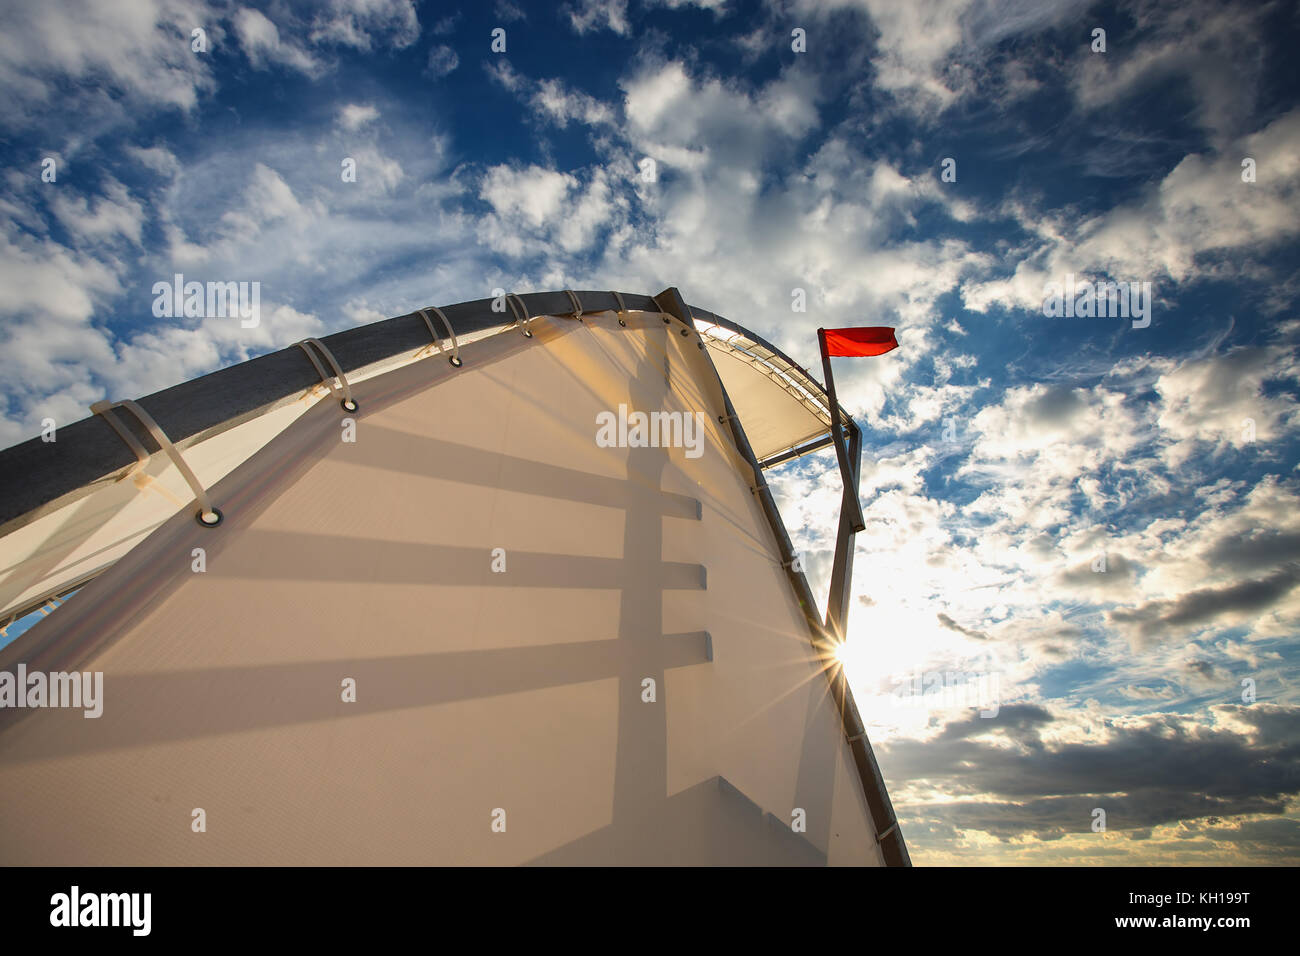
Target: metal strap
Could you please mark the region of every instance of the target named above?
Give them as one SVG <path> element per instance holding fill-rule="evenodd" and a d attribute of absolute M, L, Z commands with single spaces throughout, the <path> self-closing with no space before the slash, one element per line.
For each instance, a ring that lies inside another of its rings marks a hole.
<path fill-rule="evenodd" d="M 330 378 L 312 350 L 312 346 L 319 350 L 321 354 L 329 364 L 340 384 L 344 397 L 341 404 L 345 411 L 354 412 L 358 410 L 358 406 L 352 397 L 349 384 L 345 375 L 327 347 L 319 340 L 315 338 L 308 338 L 296 343 L 305 352 L 320 376 L 323 383 L 329 386 L 333 393 L 335 389 L 334 385 Z"/>
<path fill-rule="evenodd" d="M 131 448 L 137 459 L 123 477 L 129 477 L 141 469 L 149 460 L 150 454 L 131 432 L 120 423 L 115 415 L 109 414 L 114 405 L 105 399 L 90 406 L 92 413 L 100 415 L 124 441 Z"/>
<path fill-rule="evenodd" d="M 507 293 L 506 298 L 511 307 L 513 313 L 516 317 L 516 321 L 525 336 L 530 338 L 534 335 L 527 326 L 531 322 L 526 305 L 518 295 L 513 293 Z M 518 307 L 515 306 L 518 301 Z"/>
<path fill-rule="evenodd" d="M 573 318 L 580 320 L 584 311 L 580 301 L 576 293 L 570 290 L 564 290 L 566 295 L 569 297 L 574 306 Z"/>
<path fill-rule="evenodd" d="M 437 306 L 430 306 L 429 308 L 439 317 L 446 329 L 452 344 L 452 355 L 448 361 L 454 366 L 459 367 L 463 364 L 459 357 L 459 350 L 458 341 L 453 328 L 444 313 Z M 420 309 L 419 314 L 424 321 L 439 351 L 443 351 L 441 346 L 440 339 L 431 322 L 425 309 Z"/>
<path fill-rule="evenodd" d="M 119 435 L 123 436 L 139 458 L 144 447 L 110 414 L 114 409 L 123 408 L 133 413 L 158 444 L 167 454 L 191 488 L 200 507 L 197 517 L 200 524 L 211 527 L 221 523 L 222 513 L 213 506 L 204 488 L 179 452 L 150 414 L 135 402 L 129 399 L 114 403 L 103 401 L 91 405 L 92 412 L 106 419 Z M 145 452 L 145 462 L 149 458 Z"/>
<path fill-rule="evenodd" d="M 618 306 L 617 311 L 618 320 L 620 325 L 626 327 L 626 322 L 624 317 L 627 310 L 623 298 L 619 292 L 613 291 L 612 293 Z"/>

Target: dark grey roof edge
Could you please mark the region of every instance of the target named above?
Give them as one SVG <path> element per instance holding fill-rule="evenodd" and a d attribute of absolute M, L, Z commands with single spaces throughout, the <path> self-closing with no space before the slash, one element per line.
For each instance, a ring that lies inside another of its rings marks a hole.
<path fill-rule="evenodd" d="M 55 442 L 46 442 L 37 437 L 0 451 L 0 536 L 6 535 L 54 508 L 72 502 L 99 483 L 113 478 L 136 460 L 130 450 L 110 426 L 93 415 L 72 423 L 58 425 Z M 319 382 L 319 377 L 303 350 L 290 346 L 216 371 L 137 399 L 178 448 L 264 413 Z M 430 343 L 429 331 L 417 311 L 334 333 L 321 338 L 346 373 Z M 515 321 L 512 311 L 492 311 L 493 298 L 485 298 L 441 307 L 458 336 Z M 568 294 L 562 290 L 519 294 L 529 315 L 570 314 L 575 310 Z M 576 291 L 584 312 L 610 311 L 619 307 L 613 291 Z M 652 295 L 621 293 L 626 309 L 661 311 Z M 132 416 L 118 416 L 149 451 L 158 446 Z"/>

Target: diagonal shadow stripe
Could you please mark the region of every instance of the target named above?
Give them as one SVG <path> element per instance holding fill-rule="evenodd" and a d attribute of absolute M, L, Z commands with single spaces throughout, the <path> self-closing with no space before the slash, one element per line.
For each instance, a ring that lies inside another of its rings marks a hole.
<path fill-rule="evenodd" d="M 266 530 L 248 530 L 239 541 L 237 548 L 224 551 L 218 560 L 209 559 L 208 574 L 219 577 L 245 579 L 335 581 L 355 583 L 383 583 L 510 587 L 541 587 L 607 589 L 624 588 L 632 572 L 622 559 L 510 550 L 506 573 L 490 572 L 491 549 Z M 703 565 L 678 562 L 659 562 L 655 583 L 659 590 L 707 590 L 707 570 Z M 283 560 L 286 553 L 295 556 L 291 564 Z"/>
<path fill-rule="evenodd" d="M 483 698 L 605 679 L 641 669 L 653 660 L 655 667 L 678 668 L 711 661 L 711 641 L 707 631 L 676 634 L 487 650 L 138 674 L 104 675 L 104 713 L 99 719 L 84 719 L 80 710 L 23 710 L 31 726 L 19 740 L 0 738 L 0 765 L 163 743 Z M 341 680 L 347 676 L 356 679 L 357 701 L 349 704 L 341 700 Z M 41 733 L 44 722 L 63 722 L 56 733 Z"/>
<path fill-rule="evenodd" d="M 628 479 L 604 477 L 585 471 L 558 466 L 384 427 L 376 423 L 364 423 L 365 461 L 357 463 L 357 467 L 370 467 L 475 485 L 617 508 L 627 508 L 634 500 L 638 508 L 648 506 L 660 516 L 699 520 L 702 514 L 698 499 L 670 492 L 637 487 L 646 480 L 634 471 Z M 644 496 L 647 489 L 652 493 L 648 500 Z"/>

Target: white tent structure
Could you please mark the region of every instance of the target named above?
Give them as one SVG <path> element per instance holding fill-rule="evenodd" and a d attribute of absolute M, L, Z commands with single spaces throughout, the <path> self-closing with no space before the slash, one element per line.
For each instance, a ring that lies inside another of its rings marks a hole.
<path fill-rule="evenodd" d="M 96 415 L 0 453 L 0 624 L 80 588 L 72 599 L 0 652 L 0 671 L 26 700 L 0 707 L 0 863 L 90 865 L 545 864 L 908 865 L 907 850 L 833 646 L 846 614 L 853 531 L 842 519 L 826 619 L 822 619 L 763 477 L 765 467 L 832 443 L 830 404 L 821 386 L 773 345 L 667 290 L 657 296 L 594 292 L 535 293 L 425 309 L 264 356 L 132 402 L 96 406 Z M 43 707 L 17 675 L 103 674 L 96 718 L 79 706 L 54 706 L 59 676 L 48 679 Z M 848 459 L 857 468 L 860 433 L 843 411 Z"/>

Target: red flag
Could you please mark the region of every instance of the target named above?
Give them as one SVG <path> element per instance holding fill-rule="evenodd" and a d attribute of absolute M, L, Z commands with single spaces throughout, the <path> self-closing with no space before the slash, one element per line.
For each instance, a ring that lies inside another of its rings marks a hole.
<path fill-rule="evenodd" d="M 894 329 L 890 327 L 856 327 L 858 328 L 824 329 L 824 337 L 827 353 L 832 356 L 842 356 L 853 357 L 882 355 L 898 347 Z"/>

